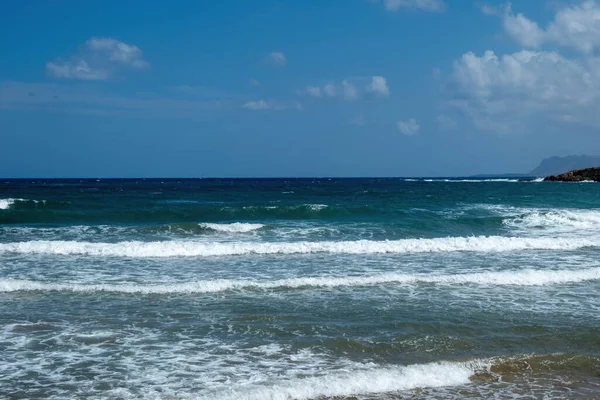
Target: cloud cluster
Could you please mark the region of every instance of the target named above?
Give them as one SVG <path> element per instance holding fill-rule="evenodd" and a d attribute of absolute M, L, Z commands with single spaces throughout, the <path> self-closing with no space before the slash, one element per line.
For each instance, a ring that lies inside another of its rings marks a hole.
<path fill-rule="evenodd" d="M 373 76 L 369 78 L 359 78 L 345 79 L 338 83 L 334 83 L 330 82 L 323 85 L 309 85 L 304 89 L 299 91 L 299 93 L 308 95 L 316 98 L 329 97 L 337 97 L 350 101 L 358 99 L 366 93 L 370 93 L 380 97 L 387 97 L 391 94 L 385 77 L 381 76 Z"/>
<path fill-rule="evenodd" d="M 521 13 L 514 14 L 510 3 L 501 8 L 495 8 L 488 6 L 482 6 L 483 14 L 496 15 L 502 19 L 504 30 L 511 38 L 524 47 L 530 49 L 540 49 L 546 44 L 550 45 L 554 44 L 575 50 L 586 55 L 597 53 L 600 48 L 600 9 L 595 1 L 587 0 L 580 4 L 566 7 L 558 11 L 545 28 L 540 27 L 538 23 L 529 19 Z"/>
<path fill-rule="evenodd" d="M 106 80 L 111 78 L 117 70 L 121 68 L 134 69 L 144 69 L 150 65 L 143 58 L 143 53 L 137 46 L 124 43 L 112 38 L 98 38 L 94 37 L 86 41 L 78 53 L 67 60 L 57 59 L 46 64 L 46 70 L 49 75 L 55 78 L 87 80 Z"/>
<path fill-rule="evenodd" d="M 575 123 L 600 126 L 600 121 L 595 110 L 600 106 L 600 58 L 596 56 L 600 40 L 600 9 L 594 1 L 586 1 L 578 5 L 566 7 L 556 12 L 554 19 L 545 28 L 521 14 L 514 14 L 509 5 L 500 10 L 489 7 L 481 8 L 484 13 L 497 15 L 502 18 L 504 31 L 524 49 L 510 54 L 497 54 L 490 49 L 480 55 L 468 52 L 454 62 L 445 93 L 445 106 L 466 115 L 478 129 L 491 131 L 501 134 L 530 131 L 547 123 Z M 545 45 L 557 45 L 572 50 L 572 56 L 567 57 L 552 49 L 544 49 Z"/>

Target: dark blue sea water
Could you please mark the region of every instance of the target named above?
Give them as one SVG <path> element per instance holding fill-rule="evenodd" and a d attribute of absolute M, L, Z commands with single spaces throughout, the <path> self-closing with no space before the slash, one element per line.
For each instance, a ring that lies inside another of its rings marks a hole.
<path fill-rule="evenodd" d="M 599 398 L 600 386 L 600 184 L 458 179 L 88 180 L 0 180 L 0 398 L 19 399 L 75 398 L 146 399 L 529 399 Z"/>

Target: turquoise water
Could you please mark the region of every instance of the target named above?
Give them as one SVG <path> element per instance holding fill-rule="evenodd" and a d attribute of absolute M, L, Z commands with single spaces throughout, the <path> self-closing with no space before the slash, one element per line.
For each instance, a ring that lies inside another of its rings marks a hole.
<path fill-rule="evenodd" d="M 510 180 L 447 179 L 129 180 L 0 180 L 0 398 L 284 399 L 332 399 L 597 398 L 600 391 L 600 185 Z"/>

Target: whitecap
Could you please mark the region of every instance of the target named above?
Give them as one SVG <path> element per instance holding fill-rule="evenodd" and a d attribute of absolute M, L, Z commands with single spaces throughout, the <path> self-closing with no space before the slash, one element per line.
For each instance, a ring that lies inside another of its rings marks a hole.
<path fill-rule="evenodd" d="M 8 198 L 4 199 L 0 199 L 0 210 L 5 210 L 9 208 L 17 201 L 24 201 L 24 199 L 17 199 L 11 198 Z"/>
<path fill-rule="evenodd" d="M 550 210 L 530 210 L 522 215 L 508 218 L 503 221 L 504 225 L 513 228 L 529 229 L 536 228 L 547 228 L 561 230 L 584 229 L 600 229 L 600 210 L 562 209 L 552 209 Z"/>
<path fill-rule="evenodd" d="M 198 225 L 201 227 L 212 230 L 220 232 L 233 233 L 245 233 L 253 231 L 258 230 L 264 227 L 264 224 L 249 223 L 241 223 L 238 222 L 234 223 L 227 224 L 207 223 L 202 223 Z"/>

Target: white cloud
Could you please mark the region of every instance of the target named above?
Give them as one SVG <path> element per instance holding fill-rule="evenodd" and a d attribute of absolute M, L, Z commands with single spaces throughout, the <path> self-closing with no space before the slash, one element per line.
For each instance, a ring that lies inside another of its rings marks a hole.
<path fill-rule="evenodd" d="M 241 106 L 245 108 L 255 111 L 262 110 L 267 110 L 273 108 L 273 105 L 263 100 L 260 100 L 256 101 L 249 101 Z"/>
<path fill-rule="evenodd" d="M 351 83 L 347 80 L 343 80 L 342 82 L 342 86 L 343 94 L 345 100 L 354 100 L 358 99 L 359 96 L 357 88 Z"/>
<path fill-rule="evenodd" d="M 299 94 L 307 94 L 315 98 L 330 97 L 339 97 L 349 101 L 356 100 L 367 93 L 372 93 L 381 97 L 387 97 L 390 93 L 386 78 L 382 76 L 373 76 L 371 77 L 355 77 L 345 79 L 338 83 L 329 82 L 323 85 L 309 85 L 305 88 L 296 92 Z"/>
<path fill-rule="evenodd" d="M 306 88 L 306 93 L 307 93 L 312 96 L 317 98 L 322 96 L 321 89 L 320 87 L 311 85 Z"/>
<path fill-rule="evenodd" d="M 261 84 L 261 82 L 259 80 L 255 79 L 251 79 L 249 82 L 251 86 L 260 86 Z"/>
<path fill-rule="evenodd" d="M 390 92 L 385 78 L 381 76 L 373 76 L 370 85 L 368 85 L 368 90 L 380 96 L 386 97 L 389 96 Z"/>
<path fill-rule="evenodd" d="M 600 106 L 600 8 L 597 2 L 587 0 L 576 5 L 566 6 L 557 10 L 554 17 L 544 28 L 521 14 L 513 14 L 510 4 L 500 8 L 481 6 L 482 12 L 501 17 L 505 32 L 519 44 L 523 46 L 522 50 L 507 54 L 497 54 L 491 49 L 479 55 L 469 52 L 464 54 L 454 62 L 452 72 L 445 78 L 444 97 L 440 111 L 443 115 L 461 115 L 467 118 L 477 129 L 502 134 L 523 133 L 563 128 L 569 124 L 577 132 L 577 126 L 600 128 L 600 116 L 597 111 Z M 558 45 L 570 50 L 563 55 L 555 50 Z M 437 121 L 441 128 L 449 122 L 440 117 Z"/>
<path fill-rule="evenodd" d="M 249 101 L 243 104 L 242 107 L 253 111 L 260 111 L 271 110 L 276 111 L 289 110 L 293 110 L 302 111 L 302 105 L 298 103 L 290 103 L 288 104 L 270 100 L 269 101 L 263 100 L 257 100 L 255 101 Z"/>
<path fill-rule="evenodd" d="M 397 127 L 402 134 L 407 135 L 413 135 L 419 132 L 420 128 L 420 127 L 414 118 L 411 118 L 407 121 L 401 121 L 401 120 L 397 122 Z"/>
<path fill-rule="evenodd" d="M 441 0 L 383 0 L 383 5 L 387 11 L 395 12 L 404 9 L 419 9 L 425 11 L 437 12 L 445 10 L 445 3 Z"/>
<path fill-rule="evenodd" d="M 509 8 L 504 18 L 504 28 L 511 37 L 523 46 L 533 48 L 539 48 L 545 39 L 545 32 L 539 27 L 537 23 L 528 19 L 522 14 L 512 15 Z"/>
<path fill-rule="evenodd" d="M 268 55 L 267 60 L 272 64 L 276 66 L 285 66 L 287 63 L 287 59 L 284 53 L 277 51 L 273 51 Z"/>
<path fill-rule="evenodd" d="M 91 38 L 85 44 L 88 49 L 96 54 L 103 54 L 107 57 L 109 61 L 137 69 L 142 69 L 147 67 L 148 63 L 142 59 L 142 51 L 136 46 L 124 43 L 112 38 Z"/>
<path fill-rule="evenodd" d="M 94 37 L 86 41 L 79 53 L 67 60 L 63 60 L 57 59 L 46 64 L 46 70 L 49 75 L 56 78 L 88 80 L 105 80 L 110 79 L 118 68 L 143 69 L 150 65 L 144 60 L 142 51 L 136 46 L 124 43 L 112 38 L 96 38 Z"/>
<path fill-rule="evenodd" d="M 477 128 L 502 133 L 509 133 L 526 129 L 534 125 L 541 119 L 546 121 L 559 120 L 581 120 L 594 114 L 593 110 L 600 106 L 600 60 L 595 58 L 583 60 L 569 60 L 554 52 L 535 52 L 524 50 L 499 57 L 492 51 L 487 50 L 481 57 L 468 52 L 455 62 L 449 85 L 448 105 L 463 112 L 472 119 Z"/>
<path fill-rule="evenodd" d="M 48 62 L 46 66 L 47 73 L 51 76 L 55 78 L 90 80 L 104 80 L 109 79 L 111 74 L 110 71 L 103 69 L 93 69 L 84 59 L 76 59 L 66 62 Z"/>
<path fill-rule="evenodd" d="M 544 30 L 536 22 L 529 19 L 521 13 L 513 14 L 510 3 L 502 8 L 496 8 L 486 5 L 480 7 L 483 13 L 502 17 L 504 30 L 511 38 L 524 47 L 535 49 L 541 48 L 546 43 L 555 43 L 561 46 L 574 49 L 584 54 L 589 55 L 596 53 L 600 50 L 600 6 L 593 0 L 587 0 L 578 5 L 568 6 L 558 11 L 553 19 Z"/>
<path fill-rule="evenodd" d="M 564 8 L 557 13 L 553 22 L 551 22 L 547 29 L 547 34 L 550 39 L 563 46 L 574 48 L 584 54 L 592 54 L 597 53 L 600 48 L 600 8 L 595 1 L 585 1 L 581 5 Z"/>

